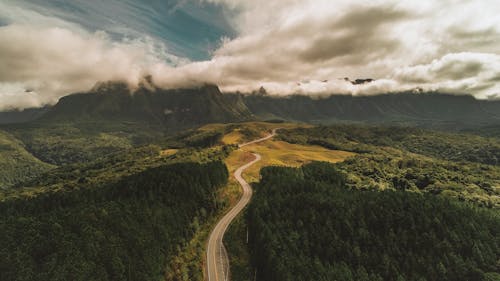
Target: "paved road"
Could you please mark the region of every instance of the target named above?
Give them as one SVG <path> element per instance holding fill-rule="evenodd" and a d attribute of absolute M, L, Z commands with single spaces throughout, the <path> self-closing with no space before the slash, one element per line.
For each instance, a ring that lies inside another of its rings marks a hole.
<path fill-rule="evenodd" d="M 250 201 L 252 194 L 252 190 L 250 186 L 242 177 L 242 172 L 246 169 L 260 160 L 261 156 L 257 153 L 253 153 L 255 159 L 237 169 L 234 174 L 235 177 L 242 187 L 243 191 L 243 195 L 239 201 L 217 224 L 210 235 L 207 249 L 206 272 L 207 270 L 208 281 L 229 281 L 229 262 L 226 250 L 223 244 L 223 237 L 228 227 L 233 220 L 245 207 Z M 240 148 L 250 144 L 264 141 L 275 136 L 278 129 L 274 129 L 271 134 L 263 138 L 239 145 Z"/>

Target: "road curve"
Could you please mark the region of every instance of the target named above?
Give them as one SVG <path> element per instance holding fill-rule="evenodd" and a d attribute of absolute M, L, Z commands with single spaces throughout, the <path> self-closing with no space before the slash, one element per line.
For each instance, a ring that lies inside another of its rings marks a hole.
<path fill-rule="evenodd" d="M 212 231 L 210 235 L 207 247 L 206 268 L 206 272 L 208 277 L 208 281 L 228 281 L 229 277 L 229 263 L 226 250 L 223 244 L 223 237 L 228 227 L 233 220 L 245 207 L 250 201 L 252 194 L 252 190 L 250 186 L 242 177 L 242 172 L 246 169 L 260 160 L 261 156 L 256 153 L 252 153 L 256 159 L 240 167 L 235 171 L 234 175 L 236 179 L 242 187 L 243 191 L 243 195 L 235 206 L 220 220 Z M 267 140 L 275 136 L 278 129 L 273 129 L 272 133 L 266 137 L 239 145 L 239 148 L 252 144 Z"/>

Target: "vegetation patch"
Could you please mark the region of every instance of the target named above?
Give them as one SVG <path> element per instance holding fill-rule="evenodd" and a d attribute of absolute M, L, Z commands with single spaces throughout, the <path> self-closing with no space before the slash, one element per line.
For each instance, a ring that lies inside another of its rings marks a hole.
<path fill-rule="evenodd" d="M 247 219 L 250 233 L 250 249 L 258 280 L 399 280 L 468 280 L 492 280 L 500 271 L 498 264 L 500 249 L 498 242 L 500 219 L 498 211 L 478 207 L 452 199 L 430 195 L 399 191 L 364 191 L 346 188 L 345 175 L 333 165 L 326 163 L 313 163 L 299 168 L 268 167 L 261 170 L 262 180 L 255 186 L 255 195 L 249 207 Z"/>
<path fill-rule="evenodd" d="M 312 161 L 324 161 L 334 163 L 341 162 L 355 155 L 355 153 L 345 151 L 328 149 L 317 145 L 306 145 L 294 144 L 282 141 L 267 140 L 267 141 L 250 145 L 243 148 L 246 151 L 259 153 L 262 157 L 262 160 L 248 168 L 245 173 L 244 178 L 250 182 L 254 182 L 258 180 L 259 172 L 262 167 L 273 165 L 284 166 L 289 166 L 296 167 Z"/>
<path fill-rule="evenodd" d="M 31 179 L 56 167 L 55 166 L 42 162 L 31 154 L 26 150 L 23 143 L 7 132 L 0 131 L 0 189 L 4 189 L 10 187 L 23 181 Z"/>
<path fill-rule="evenodd" d="M 221 162 L 212 162 L 207 164 L 189 163 L 181 163 L 156 167 L 125 177 L 116 183 L 104 184 L 96 188 L 87 188 L 55 191 L 41 194 L 33 198 L 25 197 L 5 201 L 0 204 L 0 209 L 3 215 L 0 221 L 0 243 L 1 249 L 0 280 L 160 280 L 165 274 L 165 266 L 185 243 L 191 240 L 197 231 L 199 225 L 208 220 L 218 209 L 216 193 L 220 187 L 226 184 L 228 175 L 225 165 Z"/>
<path fill-rule="evenodd" d="M 357 152 L 356 156 L 350 158 L 339 166 L 347 175 L 347 184 L 352 188 L 381 190 L 388 189 L 406 190 L 419 193 L 426 192 L 438 195 L 455 197 L 461 200 L 474 202 L 480 205 L 496 208 L 500 208 L 500 167 L 495 163 L 500 154 L 500 144 L 497 139 L 461 134 L 443 133 L 419 129 L 396 127 L 391 128 L 345 125 L 338 125 L 329 127 L 301 128 L 281 131 L 278 137 L 289 142 L 299 144 L 315 144 L 332 149 L 340 149 Z"/>

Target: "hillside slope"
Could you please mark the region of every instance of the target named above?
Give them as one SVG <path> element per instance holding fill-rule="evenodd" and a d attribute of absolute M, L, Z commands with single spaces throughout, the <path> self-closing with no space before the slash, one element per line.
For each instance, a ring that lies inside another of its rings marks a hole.
<path fill-rule="evenodd" d="M 41 161 L 28 152 L 20 141 L 4 131 L 0 131 L 0 188 L 6 188 L 22 181 L 36 176 L 53 168 L 53 166 Z"/>

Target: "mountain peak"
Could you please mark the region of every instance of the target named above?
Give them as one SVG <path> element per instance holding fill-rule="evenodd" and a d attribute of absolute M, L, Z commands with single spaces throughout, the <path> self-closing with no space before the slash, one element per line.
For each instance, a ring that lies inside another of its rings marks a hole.
<path fill-rule="evenodd" d="M 129 86 L 126 82 L 120 81 L 99 81 L 90 89 L 89 93 L 106 93 L 115 92 L 113 93 L 119 92 L 130 91 L 130 87 Z"/>

